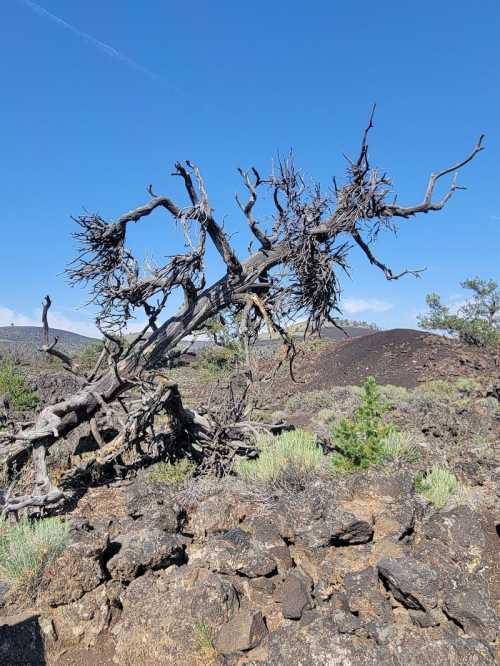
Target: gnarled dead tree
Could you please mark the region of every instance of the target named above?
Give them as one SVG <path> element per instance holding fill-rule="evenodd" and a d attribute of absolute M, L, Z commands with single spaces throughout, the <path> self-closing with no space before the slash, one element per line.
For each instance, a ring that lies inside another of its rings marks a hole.
<path fill-rule="evenodd" d="M 358 158 L 348 162 L 345 184 L 326 192 L 305 180 L 290 158 L 280 160 L 269 176 L 262 177 L 256 169 L 240 171 L 246 196 L 236 198 L 257 248 L 244 259 L 237 255 L 224 228 L 214 215 L 199 167 L 189 161 L 176 163 L 173 175 L 183 179 L 188 203 L 181 205 L 148 189 L 149 201 L 110 222 L 96 214 L 77 217 L 80 254 L 67 271 L 72 284 L 89 284 L 92 302 L 99 307 L 97 322 L 106 342 L 107 355 L 103 355 L 78 392 L 57 404 L 43 408 L 32 426 L 22 428 L 0 439 L 0 456 L 11 468 L 31 451 L 35 472 L 33 494 L 19 498 L 9 493 L 3 510 L 10 511 L 25 506 L 45 506 L 59 501 L 63 492 L 52 485 L 46 472 L 45 450 L 81 422 L 93 419 L 97 413 L 107 413 L 126 391 L 148 384 L 150 373 L 185 338 L 201 327 L 207 320 L 230 307 L 240 313 L 241 336 L 254 341 L 262 324 L 282 336 L 290 363 L 294 357 L 293 341 L 287 337 L 285 322 L 295 315 L 307 316 L 309 330 L 316 331 L 339 310 L 339 271 L 347 269 L 347 256 L 352 244 L 359 245 L 369 262 L 382 271 L 388 280 L 395 280 L 407 274 L 418 275 L 419 270 L 404 269 L 396 273 L 373 254 L 372 247 L 382 229 L 395 229 L 398 220 L 442 209 L 458 187 L 455 176 L 448 191 L 441 199 L 435 200 L 435 186 L 441 178 L 462 168 L 482 150 L 483 135 L 464 160 L 431 175 L 422 202 L 411 206 L 397 204 L 389 177 L 369 165 L 368 137 L 373 124 L 373 113 L 362 139 Z M 195 447 L 199 454 L 215 455 L 213 444 L 222 431 L 208 419 L 183 409 L 177 388 L 168 382 L 147 389 L 138 407 L 123 416 L 120 433 L 98 453 L 102 463 L 113 459 L 127 449 L 139 445 L 155 414 L 162 409 L 171 416 L 173 437 Z M 126 244 L 128 229 L 159 208 L 164 210 L 183 230 L 187 251 L 170 258 L 164 265 L 144 271 Z M 225 274 L 211 286 L 205 284 L 205 256 L 207 243 L 213 243 L 225 266 Z M 121 333 L 139 311 L 148 321 L 131 345 L 124 346 Z M 267 192 L 275 210 L 268 228 L 255 217 L 260 195 Z M 184 292 L 184 304 L 176 314 L 161 321 L 171 293 L 179 287 Z M 66 474 L 66 481 L 84 475 L 90 470 L 81 468 Z M 48 353 L 57 353 L 46 332 L 44 348 Z M 62 360 L 69 369 L 73 369 L 67 358 Z M 44 326 L 50 301 L 46 301 Z"/>

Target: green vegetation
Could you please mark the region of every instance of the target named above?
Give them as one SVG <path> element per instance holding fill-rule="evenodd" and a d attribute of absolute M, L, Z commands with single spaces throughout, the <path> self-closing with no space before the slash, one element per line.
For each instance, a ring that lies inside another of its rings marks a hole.
<path fill-rule="evenodd" d="M 294 490 L 303 489 L 310 478 L 318 475 L 324 466 L 324 456 L 313 435 L 301 430 L 294 431 L 285 432 L 278 436 L 262 435 L 258 440 L 257 445 L 260 450 L 259 456 L 256 460 L 237 459 L 234 466 L 234 471 L 248 483 L 263 483 Z"/>
<path fill-rule="evenodd" d="M 148 480 L 152 482 L 178 486 L 192 477 L 196 468 L 195 464 L 186 458 L 183 458 L 175 463 L 158 463 L 148 475 Z"/>
<path fill-rule="evenodd" d="M 416 490 L 429 501 L 438 508 L 442 508 L 446 504 L 450 497 L 461 492 L 461 487 L 457 479 L 447 468 L 435 465 L 427 473 L 418 475 L 416 479 Z"/>
<path fill-rule="evenodd" d="M 35 408 L 38 402 L 36 395 L 28 386 L 23 374 L 18 367 L 12 360 L 5 358 L 0 361 L 0 396 L 7 392 L 10 396 L 11 404 L 14 409 L 21 411 L 27 411 Z"/>
<path fill-rule="evenodd" d="M 85 372 L 89 372 L 93 370 L 104 348 L 104 343 L 100 341 L 95 343 L 88 345 L 82 349 L 79 355 L 78 360 L 78 364 L 81 369 Z"/>
<path fill-rule="evenodd" d="M 413 434 L 393 430 L 381 442 L 382 455 L 385 460 L 413 463 L 419 459 L 420 455 L 415 443 Z"/>
<path fill-rule="evenodd" d="M 225 346 L 208 346 L 202 349 L 195 360 L 192 364 L 193 369 L 204 371 L 212 377 L 217 377 L 222 376 L 233 370 L 237 365 L 241 357 L 241 350 L 238 343 L 232 343 Z"/>
<path fill-rule="evenodd" d="M 31 522 L 27 517 L 23 517 L 18 523 L 10 523 L 3 519 L 0 523 L 0 577 L 12 583 L 29 594 L 33 593 L 44 567 L 61 554 L 68 539 L 69 528 L 67 523 L 62 522 L 60 518 L 52 518 Z"/>
<path fill-rule="evenodd" d="M 195 639 L 199 650 L 204 653 L 208 656 L 212 656 L 215 652 L 213 644 L 214 637 L 213 635 L 213 631 L 207 623 L 203 622 L 200 622 L 195 625 Z"/>
<path fill-rule="evenodd" d="M 362 386 L 361 406 L 356 409 L 353 419 L 343 419 L 331 430 L 332 442 L 336 449 L 332 457 L 332 464 L 335 469 L 345 471 L 368 468 L 372 465 L 381 463 L 385 456 L 383 442 L 387 436 L 395 430 L 394 425 L 385 423 L 382 418 L 383 414 L 389 409 L 389 405 L 382 400 L 379 389 L 374 378 L 370 376 Z"/>
<path fill-rule="evenodd" d="M 307 392 L 299 392 L 289 398 L 286 404 L 287 409 L 292 411 L 305 409 L 312 411 L 327 409 L 344 412 L 352 412 L 359 403 L 359 399 L 362 392 L 362 388 L 355 386 L 348 386 L 344 387 L 333 387 L 332 389 L 311 391 Z"/>
<path fill-rule="evenodd" d="M 435 380 L 422 383 L 413 391 L 412 398 L 417 400 L 419 399 L 448 402 L 453 401 L 459 397 L 458 391 L 452 383 L 442 380 Z"/>
<path fill-rule="evenodd" d="M 462 378 L 457 381 L 455 385 L 458 391 L 469 397 L 481 391 L 481 386 L 480 382 L 475 379 L 471 378 Z"/>
<path fill-rule="evenodd" d="M 458 308 L 457 313 L 452 313 L 448 307 L 442 304 L 440 296 L 435 293 L 428 294 L 426 300 L 429 310 L 426 314 L 419 316 L 418 321 L 422 328 L 432 330 L 441 330 L 455 336 L 466 343 L 482 347 L 497 347 L 500 343 L 500 291 L 497 283 L 493 280 L 474 279 L 468 279 L 461 283 L 461 287 L 472 292 L 471 298 Z"/>

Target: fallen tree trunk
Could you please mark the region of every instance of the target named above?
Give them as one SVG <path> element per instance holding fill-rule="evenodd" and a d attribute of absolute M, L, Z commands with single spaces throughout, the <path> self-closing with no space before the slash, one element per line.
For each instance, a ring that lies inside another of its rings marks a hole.
<path fill-rule="evenodd" d="M 44 457 L 47 449 L 81 423 L 102 412 L 133 387 L 145 387 L 145 378 L 179 343 L 215 315 L 231 307 L 241 316 L 240 334 L 247 344 L 256 339 L 263 324 L 282 337 L 291 364 L 295 348 L 281 321 L 307 313 L 309 326 L 317 330 L 338 309 L 339 287 L 336 271 L 347 268 L 347 254 L 352 240 L 389 281 L 407 274 L 418 275 L 422 270 L 403 270 L 396 274 L 373 254 L 371 247 L 381 228 L 395 229 L 394 219 L 406 219 L 420 213 L 440 210 L 458 188 L 454 179 L 448 192 L 440 201 L 432 200 L 437 180 L 469 163 L 482 148 L 482 136 L 465 160 L 430 176 L 423 202 L 406 208 L 387 201 L 392 188 L 389 178 L 369 166 L 367 137 L 372 125 L 373 113 L 363 135 L 359 159 L 349 162 L 347 184 L 335 188 L 334 199 L 321 193 L 319 186 L 308 187 L 290 159 L 284 162 L 264 180 L 254 168 L 249 174 L 240 170 L 248 196 L 247 204 L 239 203 L 251 234 L 261 247 L 242 262 L 238 258 L 223 227 L 216 221 L 198 168 L 189 162 L 176 164 L 174 175 L 182 177 L 191 205 L 179 208 L 170 198 L 155 195 L 149 186 L 150 202 L 121 216 L 115 223 L 106 222 L 97 215 L 81 216 L 77 221 L 81 229 L 76 235 L 82 251 L 68 272 L 73 283 L 91 283 L 93 300 L 101 309 L 96 321 L 106 339 L 109 369 L 103 370 L 103 356 L 75 394 L 39 412 L 33 425 L 0 438 L 0 459 L 12 470 L 32 454 L 35 472 L 33 496 L 15 499 L 9 496 L 3 511 L 14 511 L 21 506 L 51 505 L 60 499 L 48 476 Z M 220 443 L 220 433 L 224 431 L 226 443 L 231 439 L 225 429 L 202 423 L 184 410 L 176 389 L 169 384 L 158 393 L 146 390 L 142 411 L 128 416 L 115 444 L 117 452 L 137 443 L 159 408 L 170 412 L 177 424 L 172 435 L 180 437 L 180 427 L 189 442 L 198 439 L 213 458 L 210 439 Z M 146 277 L 125 242 L 128 227 L 158 209 L 166 209 L 182 227 L 190 253 L 174 255 L 164 266 L 151 269 Z M 226 268 L 226 275 L 206 289 L 204 265 L 207 237 L 211 240 Z M 253 216 L 259 189 L 270 189 L 275 208 L 272 229 L 265 231 Z M 116 331 L 121 332 L 138 308 L 147 316 L 147 326 L 127 348 Z M 50 344 L 47 317 L 50 301 L 48 296 L 44 303 L 44 351 L 60 358 L 70 372 L 76 372 L 69 357 L 55 349 L 57 339 Z M 179 313 L 158 326 L 158 320 L 175 288 L 183 289 L 185 301 Z M 104 463 L 111 463 L 117 456 L 105 446 L 102 453 Z M 194 224 L 199 232 L 196 246 L 190 234 Z"/>

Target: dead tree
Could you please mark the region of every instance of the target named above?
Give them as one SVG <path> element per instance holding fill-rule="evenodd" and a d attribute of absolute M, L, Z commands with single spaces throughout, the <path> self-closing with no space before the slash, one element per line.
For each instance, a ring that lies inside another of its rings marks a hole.
<path fill-rule="evenodd" d="M 45 452 L 54 442 L 82 422 L 92 420 L 98 412 L 106 414 L 123 394 L 138 386 L 149 386 L 138 408 L 124 416 L 118 437 L 99 451 L 99 458 L 109 460 L 141 441 L 157 410 L 164 409 L 171 417 L 173 438 L 197 445 L 197 450 L 213 455 L 214 427 L 210 420 L 184 409 L 176 386 L 167 381 L 155 384 L 150 372 L 166 355 L 210 318 L 231 307 L 240 313 L 241 336 L 254 341 L 262 324 L 282 337 L 289 363 L 293 360 L 294 346 L 286 331 L 286 321 L 299 314 L 307 317 L 309 331 L 316 331 L 339 310 L 339 271 L 348 269 L 347 259 L 350 248 L 357 244 L 371 264 L 380 269 L 388 280 L 396 280 L 407 274 L 418 275 L 421 269 L 406 269 L 395 272 L 374 255 L 372 247 L 382 229 L 396 230 L 397 220 L 442 209 L 457 189 L 456 173 L 482 150 L 483 134 L 465 159 L 430 176 L 422 202 L 408 207 L 397 203 L 389 177 L 369 165 L 368 139 L 373 123 L 373 113 L 363 135 L 358 158 L 347 161 L 346 182 L 325 193 L 316 183 L 309 183 L 296 168 L 291 157 L 280 160 L 265 178 L 254 168 L 240 172 L 245 198 L 236 198 L 256 247 L 244 260 L 237 254 L 221 222 L 215 218 L 200 169 L 190 161 L 176 163 L 173 175 L 182 179 L 188 202 L 182 206 L 148 187 L 149 201 L 110 222 L 96 214 L 77 217 L 80 253 L 67 271 L 71 283 L 89 285 L 92 302 L 99 307 L 97 322 L 106 342 L 107 358 L 103 355 L 92 372 L 82 380 L 82 389 L 59 403 L 42 409 L 33 426 L 21 428 L 0 440 L 0 456 L 11 469 L 31 452 L 35 472 L 33 493 L 22 497 L 8 496 L 3 511 L 14 511 L 22 507 L 52 505 L 60 500 L 64 492 L 52 484 L 46 471 Z M 170 258 L 168 262 L 145 272 L 126 244 L 128 229 L 159 208 L 168 213 L 184 234 L 187 251 Z M 205 255 L 208 242 L 217 249 L 226 271 L 214 284 L 207 286 L 205 278 Z M 123 344 L 121 332 L 139 311 L 144 314 L 148 323 L 129 347 Z M 267 193 L 275 211 L 267 228 L 256 217 L 258 199 Z M 185 302 L 177 313 L 160 322 L 172 291 L 182 288 Z M 440 199 L 435 199 L 435 186 L 441 178 L 455 172 L 449 191 Z M 63 358 L 45 335 L 44 350 L 59 356 L 72 372 L 71 359 Z M 66 478 L 78 477 L 83 470 L 73 469 Z M 47 333 L 46 317 L 50 301 L 46 301 L 44 326 Z"/>

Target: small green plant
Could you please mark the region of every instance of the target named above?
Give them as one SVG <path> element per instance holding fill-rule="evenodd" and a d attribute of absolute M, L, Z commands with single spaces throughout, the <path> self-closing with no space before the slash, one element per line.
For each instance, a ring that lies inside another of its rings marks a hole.
<path fill-rule="evenodd" d="M 36 395 L 28 386 L 23 374 L 18 367 L 12 360 L 5 358 L 0 361 L 0 396 L 7 392 L 10 396 L 11 402 L 13 408 L 20 411 L 27 411 L 35 408 L 38 402 Z"/>
<path fill-rule="evenodd" d="M 423 496 L 438 508 L 442 508 L 446 504 L 450 497 L 461 492 L 461 487 L 455 475 L 446 468 L 441 466 L 435 465 L 427 473 L 416 475 L 415 485 L 417 492 Z"/>
<path fill-rule="evenodd" d="M 214 639 L 213 632 L 212 628 L 205 622 L 200 622 L 195 625 L 195 639 L 199 650 L 204 653 L 208 656 L 210 656 L 215 652 L 213 643 Z"/>
<path fill-rule="evenodd" d="M 234 471 L 248 483 L 266 483 L 275 486 L 295 490 L 304 488 L 308 480 L 318 475 L 322 471 L 324 460 L 323 454 L 312 434 L 298 430 L 283 433 L 276 437 L 265 435 L 260 436 L 257 442 L 260 453 L 256 460 L 237 459 L 234 466 Z"/>
<path fill-rule="evenodd" d="M 148 475 L 148 479 L 152 482 L 178 486 L 192 477 L 196 468 L 195 464 L 186 458 L 183 458 L 175 463 L 158 463 Z"/>
<path fill-rule="evenodd" d="M 409 433 L 393 430 L 381 441 L 382 449 L 382 454 L 385 460 L 406 462 L 411 463 L 418 461 L 420 454 L 414 442 L 414 436 Z"/>
<path fill-rule="evenodd" d="M 49 518 L 33 522 L 26 517 L 22 517 L 18 523 L 11 523 L 4 519 L 0 522 L 0 577 L 12 583 L 29 594 L 33 594 L 40 576 L 45 566 L 61 554 L 68 540 L 69 526 L 58 518 Z"/>
<path fill-rule="evenodd" d="M 331 436 L 336 450 L 332 456 L 332 464 L 335 469 L 342 471 L 348 471 L 367 468 L 384 461 L 384 453 L 383 440 L 395 429 L 394 425 L 384 423 L 382 416 L 389 408 L 389 404 L 382 400 L 379 388 L 373 377 L 368 377 L 362 387 L 361 404 L 355 411 L 353 419 L 343 419 L 332 429 Z"/>
<path fill-rule="evenodd" d="M 481 386 L 480 382 L 473 378 L 462 378 L 457 381 L 455 385 L 458 391 L 468 396 L 472 396 L 473 394 L 477 393 L 481 390 Z"/>

